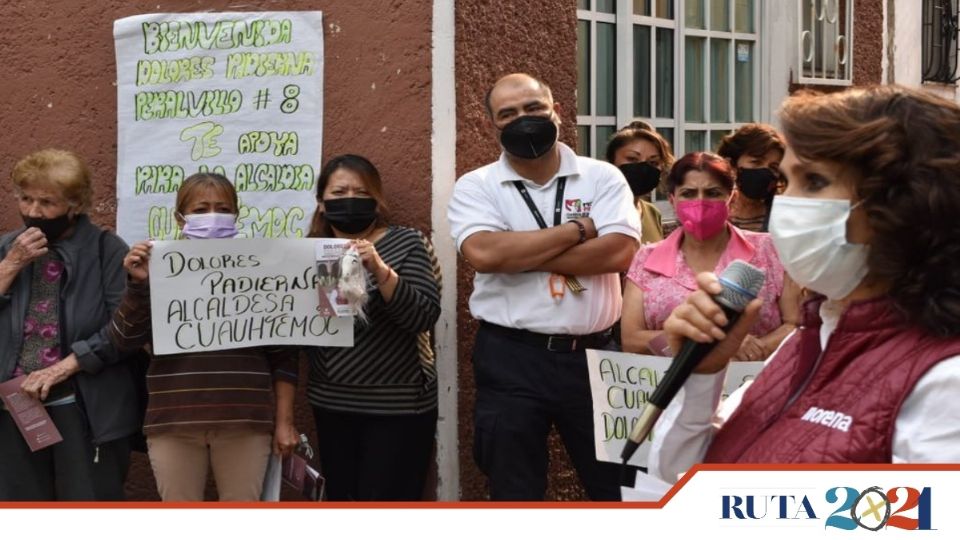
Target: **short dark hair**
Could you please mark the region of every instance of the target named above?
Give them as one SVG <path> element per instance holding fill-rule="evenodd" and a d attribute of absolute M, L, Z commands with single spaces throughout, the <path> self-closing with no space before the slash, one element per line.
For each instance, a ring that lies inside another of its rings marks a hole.
<path fill-rule="evenodd" d="M 960 106 L 925 91 L 891 85 L 857 88 L 838 93 L 821 95 L 803 92 L 788 99 L 781 109 L 780 117 L 789 146 L 801 160 L 833 162 L 855 173 L 855 194 L 862 202 L 873 235 L 869 243 L 868 278 L 889 284 L 889 296 L 908 321 L 918 325 L 930 334 L 943 337 L 960 335 L 960 220 Z"/>
<path fill-rule="evenodd" d="M 706 152 L 692 152 L 685 155 L 674 164 L 667 178 L 666 185 L 668 193 L 673 194 L 684 181 L 687 174 L 692 171 L 698 171 L 708 174 L 722 184 L 728 191 L 733 192 L 736 175 L 734 169 L 725 159 L 715 154 Z"/>
<path fill-rule="evenodd" d="M 715 153 L 729 160 L 735 168 L 740 157 L 745 155 L 759 158 L 765 156 L 769 151 L 776 150 L 783 156 L 786 146 L 782 137 L 771 125 L 756 123 L 742 125 L 739 129 L 722 138 Z"/>

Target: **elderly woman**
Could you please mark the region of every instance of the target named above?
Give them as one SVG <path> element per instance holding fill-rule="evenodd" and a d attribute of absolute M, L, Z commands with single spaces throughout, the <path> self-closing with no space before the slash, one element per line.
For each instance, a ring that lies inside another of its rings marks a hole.
<path fill-rule="evenodd" d="M 725 317 L 710 297 L 720 288 L 715 275 L 698 275 L 698 290 L 673 312 L 665 325 L 669 340 L 720 341 L 685 384 L 681 399 L 673 402 L 656 431 L 650 464 L 651 472 L 671 481 L 695 462 L 744 463 L 954 463 L 960 461 L 960 406 L 956 398 L 960 375 L 960 231 L 956 218 L 960 207 L 960 106 L 919 90 L 884 86 L 826 95 L 800 95 L 790 98 L 780 111 L 788 148 L 781 166 L 788 181 L 785 193 L 774 200 L 770 222 L 772 240 L 790 277 L 816 295 L 804 304 L 802 326 L 785 342 L 751 386 L 738 390 L 718 409 L 723 371 L 762 303 L 755 300 L 733 328 L 724 334 Z"/>
<path fill-rule="evenodd" d="M 695 274 L 706 271 L 720 273 L 732 260 L 741 259 L 765 270 L 766 281 L 760 293 L 765 302 L 763 311 L 735 356 L 738 360 L 753 361 L 766 359 L 794 327 L 798 303 L 796 287 L 784 287 L 784 272 L 768 235 L 741 230 L 728 223 L 729 207 L 734 189 L 735 174 L 727 160 L 713 154 L 697 152 L 688 154 L 675 163 L 667 179 L 667 191 L 681 226 L 663 241 L 643 246 L 637 253 L 627 274 L 622 315 L 622 342 L 624 351 L 660 354 L 665 354 L 662 332 L 664 322 L 674 308 L 696 289 Z"/>
<path fill-rule="evenodd" d="M 104 330 L 123 293 L 125 275 L 121 263 L 127 247 L 120 238 L 93 225 L 86 214 L 92 197 L 90 172 L 79 157 L 68 151 L 47 149 L 29 155 L 17 163 L 12 171 L 13 191 L 25 226 L 0 238 L 0 382 L 23 376 L 21 391 L 42 401 L 64 441 L 31 453 L 8 411 L 0 411 L 0 500 L 122 500 L 123 486 L 129 460 L 129 435 L 140 429 L 136 390 L 129 370 L 119 359 Z"/>

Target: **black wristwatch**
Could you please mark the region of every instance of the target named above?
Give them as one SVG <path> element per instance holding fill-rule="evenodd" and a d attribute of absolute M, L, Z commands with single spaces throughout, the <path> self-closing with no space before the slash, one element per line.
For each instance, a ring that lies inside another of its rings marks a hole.
<path fill-rule="evenodd" d="M 580 237 L 579 236 L 578 244 L 584 243 L 587 239 L 587 235 L 586 228 L 583 223 L 577 220 L 571 220 L 570 222 L 575 224 L 578 228 Z"/>

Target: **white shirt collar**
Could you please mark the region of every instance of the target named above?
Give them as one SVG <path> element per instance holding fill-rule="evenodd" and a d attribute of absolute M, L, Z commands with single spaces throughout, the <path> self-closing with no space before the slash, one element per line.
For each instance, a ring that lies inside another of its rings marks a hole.
<path fill-rule="evenodd" d="M 569 147 L 563 143 L 558 141 L 557 146 L 560 152 L 560 166 L 554 176 L 547 182 L 540 187 L 531 181 L 523 177 L 513 169 L 508 160 L 505 152 L 502 151 L 496 166 L 498 168 L 497 175 L 501 183 L 519 180 L 523 181 L 531 187 L 541 189 L 549 187 L 558 177 L 571 177 L 580 175 L 576 153 Z"/>

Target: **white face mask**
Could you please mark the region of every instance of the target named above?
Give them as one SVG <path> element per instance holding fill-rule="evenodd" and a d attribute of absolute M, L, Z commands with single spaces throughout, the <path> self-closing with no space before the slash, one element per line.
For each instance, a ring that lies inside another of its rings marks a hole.
<path fill-rule="evenodd" d="M 846 226 L 852 207 L 848 200 L 825 199 L 813 199 L 797 197 L 775 196 L 770 216 L 769 229 L 776 250 L 787 273 L 799 285 L 820 293 L 833 300 L 841 299 L 849 295 L 861 282 L 868 272 L 867 259 L 869 249 L 867 245 L 848 243 L 846 239 Z"/>

